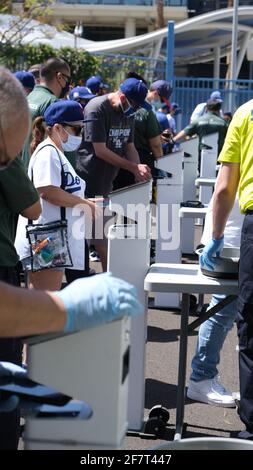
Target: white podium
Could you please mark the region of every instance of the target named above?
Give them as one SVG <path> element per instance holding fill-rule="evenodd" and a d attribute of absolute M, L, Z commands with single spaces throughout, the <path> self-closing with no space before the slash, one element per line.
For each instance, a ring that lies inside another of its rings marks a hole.
<path fill-rule="evenodd" d="M 213 134 L 207 135 L 202 138 L 202 144 L 204 144 L 206 148 L 201 149 L 201 155 L 200 178 L 216 178 L 216 169 L 218 153 L 218 132 Z M 212 196 L 213 188 L 209 186 L 200 186 L 199 195 L 199 200 L 204 204 L 208 204 Z"/>
<path fill-rule="evenodd" d="M 157 179 L 157 223 L 156 246 L 156 263 L 181 263 L 180 226 L 179 212 L 180 204 L 183 200 L 183 151 L 179 151 L 165 156 L 157 160 L 155 164 L 157 168 L 173 174 L 171 178 Z M 180 304 L 180 295 L 177 293 L 170 293 L 166 294 L 157 292 L 155 295 L 155 307 L 159 307 L 166 308 L 170 307 L 178 308 Z"/>
<path fill-rule="evenodd" d="M 72 418 L 26 418 L 25 438 L 25 450 L 76 450 L 80 449 L 95 450 L 119 449 L 124 438 L 127 427 L 127 397 L 129 370 L 130 319 L 126 317 L 99 327 L 89 329 L 73 334 L 47 335 L 29 338 L 28 370 L 30 379 L 49 386 L 73 398 L 87 402 L 93 408 L 93 416 L 88 420 L 79 420 Z"/>
<path fill-rule="evenodd" d="M 151 223 L 150 202 L 152 195 L 152 181 L 148 182 L 136 184 L 119 190 L 113 191 L 109 196 L 109 209 L 120 214 L 122 220 L 123 215 L 134 222 L 124 225 L 114 225 L 110 227 L 108 237 L 108 269 L 116 276 L 120 277 L 134 285 L 137 289 L 139 301 L 145 306 L 145 315 L 131 319 L 130 350 L 130 365 L 128 399 L 128 427 L 132 430 L 140 430 L 143 424 L 144 412 L 145 382 L 145 359 L 147 328 L 147 297 L 143 287 L 145 275 L 149 267 L 150 259 L 150 245 Z"/>
<path fill-rule="evenodd" d="M 191 139 L 185 141 L 180 144 L 180 149 L 184 152 L 183 159 L 183 197 L 182 201 L 196 200 L 196 194 L 195 181 L 197 177 L 198 173 L 198 155 L 199 137 Z M 195 219 L 181 219 L 181 249 L 182 253 L 190 254 L 194 253 Z"/>

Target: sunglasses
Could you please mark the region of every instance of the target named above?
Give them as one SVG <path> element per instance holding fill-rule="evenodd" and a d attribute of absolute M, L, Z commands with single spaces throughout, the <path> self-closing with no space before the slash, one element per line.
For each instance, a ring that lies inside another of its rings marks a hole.
<path fill-rule="evenodd" d="M 83 133 L 83 129 L 84 131 L 83 127 L 79 126 L 74 126 L 67 124 L 62 126 L 65 127 L 63 128 L 67 127 L 71 128 L 74 132 L 74 135 L 77 136 L 81 136 Z"/>
<path fill-rule="evenodd" d="M 64 78 L 66 81 L 66 82 L 70 83 L 72 79 L 71 76 L 69 76 L 65 74 L 62 72 L 58 72 L 56 73 L 61 73 L 61 74 Z"/>
<path fill-rule="evenodd" d="M 1 123 L 1 118 L 0 120 L 0 142 L 2 142 L 2 145 L 3 149 L 0 153 L 0 171 L 4 170 L 8 167 L 12 160 L 11 159 L 8 155 L 4 138 L 3 131 Z"/>

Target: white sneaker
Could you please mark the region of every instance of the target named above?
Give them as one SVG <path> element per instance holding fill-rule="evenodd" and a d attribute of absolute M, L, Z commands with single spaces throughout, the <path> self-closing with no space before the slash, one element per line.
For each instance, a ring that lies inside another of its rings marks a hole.
<path fill-rule="evenodd" d="M 187 392 L 187 397 L 193 400 L 222 407 L 235 407 L 235 399 L 232 393 L 223 386 L 219 381 L 219 377 L 218 375 L 211 379 L 205 380 L 197 382 L 190 380 Z"/>
<path fill-rule="evenodd" d="M 90 251 L 89 257 L 90 261 L 94 262 L 99 261 L 100 261 L 100 258 L 97 252 L 96 251 L 92 251 L 91 253 Z"/>

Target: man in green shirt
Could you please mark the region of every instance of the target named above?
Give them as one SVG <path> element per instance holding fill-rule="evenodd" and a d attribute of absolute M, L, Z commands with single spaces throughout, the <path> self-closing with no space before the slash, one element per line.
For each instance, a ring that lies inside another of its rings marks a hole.
<path fill-rule="evenodd" d="M 219 154 L 223 146 L 227 131 L 228 125 L 226 121 L 220 116 L 220 112 L 222 104 L 222 100 L 211 100 L 211 99 L 207 101 L 207 112 L 200 117 L 194 120 L 174 137 L 172 141 L 177 142 L 181 140 L 185 140 L 187 136 L 192 136 L 197 134 L 199 137 L 199 158 L 200 156 L 200 152 L 202 148 L 202 138 L 207 135 L 218 132 L 218 154 Z"/>
<path fill-rule="evenodd" d="M 17 270 L 18 257 L 14 245 L 17 215 L 21 214 L 32 219 L 37 219 L 41 211 L 38 193 L 29 179 L 19 158 L 14 159 L 8 166 L 8 161 L 17 155 L 23 142 L 23 134 L 28 130 L 28 109 L 26 99 L 21 86 L 17 80 L 11 77 L 2 69 L 0 73 L 0 100 L 1 104 L 0 117 L 0 150 L 1 160 L 0 173 L 0 280 L 13 285 L 19 285 L 19 280 Z M 7 449 L 16 450 L 19 436 L 19 413 L 15 411 L 11 413 L 0 413 L 0 450 Z M 0 361 L 6 361 L 20 364 L 22 356 L 22 344 L 20 340 L 10 338 L 6 339 L 0 338 Z M 10 118 L 9 110 L 17 107 L 17 113 Z M 15 139 L 12 138 L 15 129 Z"/>
<path fill-rule="evenodd" d="M 69 66 L 64 60 L 57 58 L 50 58 L 41 66 L 40 73 L 40 84 L 35 86 L 33 90 L 28 97 L 28 104 L 31 114 L 32 122 L 39 116 L 43 116 L 48 106 L 57 100 L 64 97 L 68 91 L 71 79 Z M 31 136 L 29 136 L 25 143 L 22 154 L 22 160 L 27 170 L 30 158 L 30 146 Z"/>

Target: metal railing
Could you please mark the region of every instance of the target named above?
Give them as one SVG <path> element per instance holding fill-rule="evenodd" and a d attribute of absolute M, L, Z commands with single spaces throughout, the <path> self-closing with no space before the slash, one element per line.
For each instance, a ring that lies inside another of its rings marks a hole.
<path fill-rule="evenodd" d="M 234 112 L 240 105 L 253 98 L 253 80 L 234 80 L 234 81 L 223 79 L 201 78 L 175 77 L 173 84 L 173 93 L 171 97 L 171 101 L 178 102 L 184 113 L 180 117 L 182 127 L 186 126 L 190 119 L 192 112 L 197 104 L 208 101 L 213 90 L 220 90 L 223 101 L 222 108 L 224 112 L 229 111 Z M 124 79 L 128 70 L 134 70 L 145 78 L 150 86 L 153 80 L 161 79 L 165 79 L 166 73 L 166 62 L 162 60 L 155 60 L 144 57 L 123 55 L 114 55 L 94 54 L 101 57 L 105 57 L 105 61 L 101 63 L 100 73 L 103 77 L 103 70 L 106 77 L 114 83 L 116 77 L 118 82 Z M 231 93 L 233 97 L 234 109 L 229 109 Z"/>
<path fill-rule="evenodd" d="M 122 5 L 143 6 L 151 6 L 156 4 L 155 0 L 56 0 L 56 3 L 75 4 L 107 5 Z M 187 0 L 164 0 L 164 6 L 173 7 L 186 7 L 187 5 Z"/>

